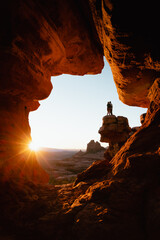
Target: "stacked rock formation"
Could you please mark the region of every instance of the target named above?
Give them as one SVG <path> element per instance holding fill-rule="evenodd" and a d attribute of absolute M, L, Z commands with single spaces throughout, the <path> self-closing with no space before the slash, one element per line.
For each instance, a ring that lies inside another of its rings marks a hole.
<path fill-rule="evenodd" d="M 115 115 L 107 115 L 103 117 L 103 124 L 101 128 L 100 127 L 99 132 L 101 136 L 100 141 L 103 142 L 109 143 L 109 147 L 104 155 L 108 157 L 107 154 L 112 158 L 115 154 L 126 141 L 128 138 L 131 131 L 131 128 L 129 127 L 128 120 L 126 117 L 120 116 L 116 117 Z"/>

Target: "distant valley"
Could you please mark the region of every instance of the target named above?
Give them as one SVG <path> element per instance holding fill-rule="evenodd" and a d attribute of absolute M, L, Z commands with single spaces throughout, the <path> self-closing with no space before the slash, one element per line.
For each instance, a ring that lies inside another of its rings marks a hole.
<path fill-rule="evenodd" d="M 85 170 L 86 169 L 95 161 L 103 159 L 104 151 L 103 149 L 100 150 L 96 152 L 91 152 L 74 150 L 56 149 L 45 148 L 41 148 L 41 149 L 37 155 L 37 158 L 39 162 L 46 172 L 49 174 L 50 178 L 50 184 L 60 185 L 61 184 L 66 184 L 72 182 L 76 179 L 77 174 Z"/>
<path fill-rule="evenodd" d="M 46 160 L 60 160 L 71 157 L 72 156 L 78 152 L 80 150 L 71 149 L 73 150 L 63 149 L 47 148 L 41 148 L 38 155 L 38 160 L 41 161 L 42 159 L 43 161 L 44 155 Z"/>

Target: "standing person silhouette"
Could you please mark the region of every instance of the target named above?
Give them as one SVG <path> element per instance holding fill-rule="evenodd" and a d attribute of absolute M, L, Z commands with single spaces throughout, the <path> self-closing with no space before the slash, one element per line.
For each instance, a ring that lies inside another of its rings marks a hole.
<path fill-rule="evenodd" d="M 107 115 L 113 115 L 112 110 L 113 110 L 113 106 L 110 100 L 107 104 Z"/>

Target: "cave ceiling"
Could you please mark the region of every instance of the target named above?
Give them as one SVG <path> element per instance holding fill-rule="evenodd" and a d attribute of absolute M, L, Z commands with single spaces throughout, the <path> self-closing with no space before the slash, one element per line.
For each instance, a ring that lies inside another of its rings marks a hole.
<path fill-rule="evenodd" d="M 1 80 L 0 93 L 15 96 L 29 100 L 38 100 L 46 98 L 50 93 L 52 86 L 50 79 L 51 77 L 65 73 L 79 75 L 100 73 L 104 66 L 103 59 L 104 54 L 110 65 L 119 96 L 120 100 L 129 105 L 147 107 L 149 102 L 147 98 L 148 90 L 156 78 L 159 77 L 159 58 L 158 3 L 153 4 L 136 1 L 132 3 L 128 1 L 100 0 L 76 1 L 70 0 L 66 1 L 60 0 L 35 1 L 31 0 L 15 1 L 7 0 L 2 3 L 0 16 L 2 25 L 1 32 Z"/>

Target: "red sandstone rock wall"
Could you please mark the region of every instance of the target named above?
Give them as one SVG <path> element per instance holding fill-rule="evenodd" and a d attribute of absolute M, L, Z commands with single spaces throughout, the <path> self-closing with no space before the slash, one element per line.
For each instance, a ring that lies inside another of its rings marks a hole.
<path fill-rule="evenodd" d="M 95 24 L 104 49 L 104 54 L 110 64 L 120 100 L 129 105 L 144 107 L 148 107 L 149 103 L 147 97 L 149 88 L 150 88 L 154 81 L 159 75 L 160 66 L 159 61 L 160 61 L 159 54 L 160 50 L 159 43 L 159 34 L 158 27 L 159 23 L 158 14 L 158 2 L 154 1 L 153 5 L 147 2 L 137 0 L 132 2 L 126 0 L 122 1 L 106 0 L 103 1 L 89 0 L 92 11 Z"/>
<path fill-rule="evenodd" d="M 115 115 L 107 115 L 103 117 L 103 122 L 102 126 L 99 130 L 99 132 L 101 135 L 101 142 L 114 143 L 123 143 L 128 139 L 129 135 L 130 131 L 131 133 L 131 128 L 129 127 L 128 120 L 126 117 L 120 116 L 116 117 Z"/>
<path fill-rule="evenodd" d="M 39 105 L 38 100 L 48 97 L 52 89 L 51 76 L 58 75 L 64 73 L 82 75 L 89 73 L 94 74 L 100 73 L 103 67 L 103 51 L 93 23 L 88 3 L 70 0 L 68 1 L 61 0 L 43 1 L 24 0 L 12 1 L 3 1 L 0 10 L 0 22 L 2 23 L 0 44 L 1 46 L 0 52 L 1 56 L 0 65 L 1 76 L 0 93 L 0 139 L 1 143 L 0 150 L 0 160 L 1 172 L 5 172 L 5 165 L 8 178 L 13 171 L 15 176 L 25 175 L 30 180 L 37 179 L 31 175 L 36 175 L 40 182 L 47 181 L 46 173 L 39 167 L 35 156 L 30 157 L 31 163 L 29 160 L 27 145 L 31 139 L 28 118 L 29 111 L 35 110 Z M 14 162 L 14 166 L 18 160 L 17 168 L 10 165 Z M 19 169 L 23 169 L 23 175 Z"/>
<path fill-rule="evenodd" d="M 56 1 L 34 1 L 30 0 L 28 1 L 22 0 L 15 3 L 7 2 L 2 4 L 1 15 L 3 26 L 1 33 L 2 37 L 1 42 L 1 76 L 3 80 L 0 87 L 0 92 L 4 94 L 19 95 L 24 98 L 29 100 L 34 99 L 40 100 L 48 96 L 52 88 L 50 80 L 51 76 L 57 75 L 63 73 L 83 75 L 87 73 L 100 73 L 103 67 L 102 49 L 98 40 L 95 36 L 95 32 L 92 21 L 89 21 L 89 8 L 88 11 L 88 16 L 86 16 L 80 3 L 72 0 L 66 1 L 62 0 Z"/>
<path fill-rule="evenodd" d="M 18 1 L 6 0 L 1 3 L 0 14 L 0 21 L 2 25 L 0 42 L 1 46 L 0 113 L 0 181 L 1 188 L 0 207 L 0 220 L 2 224 L 0 228 L 0 239 L 27 239 L 81 239 L 85 240 L 96 239 L 150 240 L 159 239 L 160 233 L 160 174 L 160 122 L 159 43 L 159 1 L 146 2 L 142 1 L 89 0 L 97 31 L 104 49 L 104 53 L 110 64 L 121 100 L 129 105 L 145 106 L 149 107 L 145 120 L 142 126 L 125 144 L 112 160 L 110 166 L 104 161 L 96 163 L 79 177 L 77 186 L 48 187 L 36 186 L 29 184 L 29 180 L 38 183 L 47 183 L 47 176 L 38 165 L 35 156 L 26 150 L 26 145 L 30 138 L 30 130 L 28 122 L 28 112 L 39 106 L 37 100 L 42 99 L 48 96 L 52 88 L 49 76 L 64 73 L 77 74 L 82 75 L 86 73 L 99 73 L 103 67 L 102 52 L 92 20 L 87 1 L 37 0 L 28 0 Z M 2 180 L 11 180 L 3 185 Z M 17 180 L 26 184 L 17 184 Z"/>

